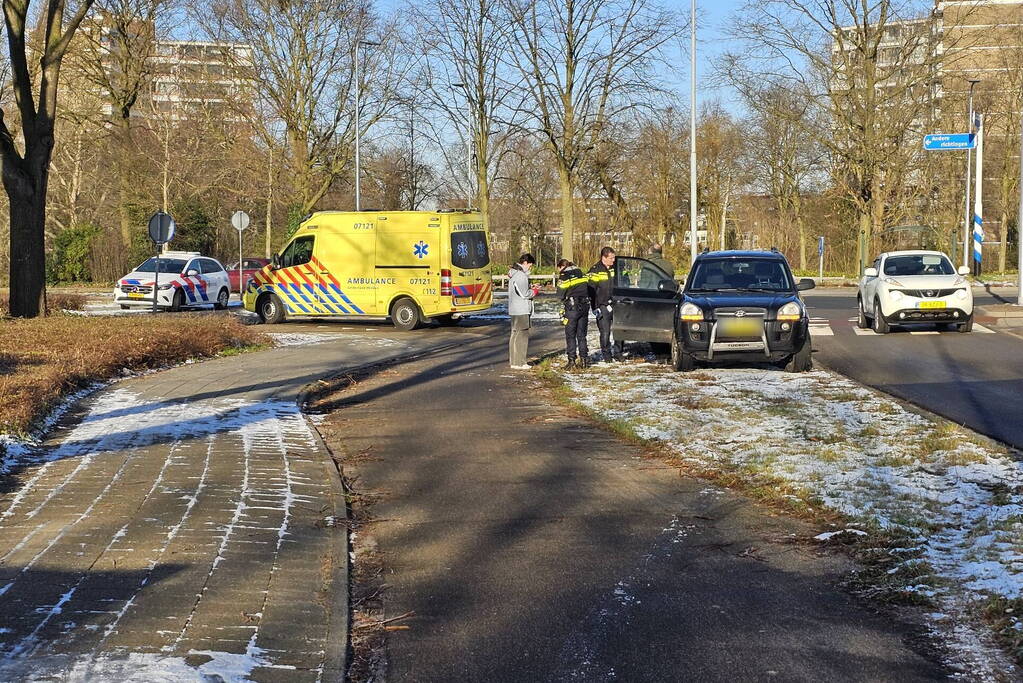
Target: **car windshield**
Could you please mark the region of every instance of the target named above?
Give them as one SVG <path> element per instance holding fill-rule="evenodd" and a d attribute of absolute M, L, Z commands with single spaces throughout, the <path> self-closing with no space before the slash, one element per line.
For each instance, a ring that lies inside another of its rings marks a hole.
<path fill-rule="evenodd" d="M 936 254 L 919 254 L 917 255 L 891 256 L 886 259 L 884 267 L 884 274 L 891 276 L 939 275 L 955 275 L 955 270 L 950 262 L 944 255 Z"/>
<path fill-rule="evenodd" d="M 135 272 L 144 272 L 153 273 L 157 272 L 157 263 L 159 263 L 159 273 L 170 273 L 177 274 L 182 272 L 187 262 L 179 259 L 158 258 L 154 257 L 149 259 L 135 269 Z"/>
<path fill-rule="evenodd" d="M 784 262 L 778 259 L 760 259 L 756 258 L 740 259 L 709 259 L 698 262 L 690 280 L 690 291 L 715 291 L 732 290 L 755 291 L 787 291 L 793 289 Z"/>

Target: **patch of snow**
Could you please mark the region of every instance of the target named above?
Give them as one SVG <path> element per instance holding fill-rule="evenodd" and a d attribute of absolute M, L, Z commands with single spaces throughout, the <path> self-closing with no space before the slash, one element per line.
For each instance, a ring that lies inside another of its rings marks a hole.
<path fill-rule="evenodd" d="M 992 595 L 1014 598 L 1023 597 L 1023 555 L 1018 546 L 1023 531 L 1023 468 L 1013 455 L 988 446 L 972 433 L 905 409 L 891 398 L 832 373 L 820 371 L 798 374 L 753 368 L 707 369 L 692 373 L 676 373 L 662 365 L 629 363 L 596 366 L 586 372 L 565 373 L 565 381 L 582 404 L 607 418 L 626 422 L 643 438 L 659 441 L 702 469 L 757 472 L 771 476 L 799 490 L 801 501 L 817 500 L 852 520 L 899 532 L 915 545 L 902 554 L 904 566 L 926 561 L 937 579 L 932 586 L 924 576 L 909 590 L 932 597 L 942 614 L 954 615 L 933 626 L 949 638 L 972 674 L 991 679 L 1012 666 L 991 643 L 989 635 L 966 618 L 972 606 Z M 865 534 L 861 529 L 848 528 L 818 536 L 821 541 L 840 533 Z"/>

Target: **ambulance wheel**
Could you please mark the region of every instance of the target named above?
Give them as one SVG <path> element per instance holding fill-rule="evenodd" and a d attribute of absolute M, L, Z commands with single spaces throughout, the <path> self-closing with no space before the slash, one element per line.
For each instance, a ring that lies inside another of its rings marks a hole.
<path fill-rule="evenodd" d="M 421 324 L 422 320 L 420 311 L 417 305 L 409 298 L 405 297 L 396 301 L 393 305 L 391 311 L 391 317 L 394 327 L 400 330 L 409 331 L 416 329 Z"/>
<path fill-rule="evenodd" d="M 169 308 L 172 311 L 180 311 L 184 304 L 184 293 L 182 289 L 177 289 L 172 299 L 172 302 Z"/>
<path fill-rule="evenodd" d="M 216 302 L 214 304 L 214 310 L 224 310 L 228 308 L 229 298 L 230 296 L 227 288 L 222 288 L 219 292 Z"/>
<path fill-rule="evenodd" d="M 284 318 L 284 309 L 279 299 L 274 294 L 265 294 L 259 300 L 256 307 L 257 313 L 264 324 L 277 324 L 283 322 Z"/>
<path fill-rule="evenodd" d="M 455 316 L 448 314 L 450 315 L 443 315 L 433 318 L 439 325 L 447 327 L 457 326 L 460 320 L 454 317 Z"/>

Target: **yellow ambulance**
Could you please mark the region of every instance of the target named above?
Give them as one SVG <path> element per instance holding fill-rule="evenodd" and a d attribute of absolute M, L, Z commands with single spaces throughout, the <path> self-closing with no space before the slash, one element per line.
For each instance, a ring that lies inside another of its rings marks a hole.
<path fill-rule="evenodd" d="M 263 322 L 273 324 L 286 320 L 325 317 L 358 318 L 390 318 L 396 328 L 410 331 L 430 319 L 451 325 L 463 314 L 489 308 L 493 299 L 489 239 L 479 212 L 459 211 L 426 212 L 422 211 L 352 212 L 320 211 L 307 218 L 279 254 L 247 283 L 243 298 L 245 309 L 257 313 Z"/>

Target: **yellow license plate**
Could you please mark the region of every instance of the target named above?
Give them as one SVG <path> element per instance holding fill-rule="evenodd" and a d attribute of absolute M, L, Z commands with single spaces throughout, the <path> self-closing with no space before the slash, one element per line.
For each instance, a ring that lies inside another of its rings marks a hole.
<path fill-rule="evenodd" d="M 456 306 L 463 305 L 471 305 L 472 301 L 471 297 L 454 297 L 454 303 Z"/>
<path fill-rule="evenodd" d="M 921 309 L 942 309 L 946 308 L 946 303 L 942 301 L 923 301 L 918 303 L 918 307 Z"/>
<path fill-rule="evenodd" d="M 757 320 L 733 319 L 723 319 L 718 323 L 719 327 L 717 337 L 761 337 L 761 323 Z"/>
<path fill-rule="evenodd" d="M 128 297 L 134 299 L 141 299 L 145 297 L 145 295 L 141 293 L 130 293 L 129 292 Z"/>

